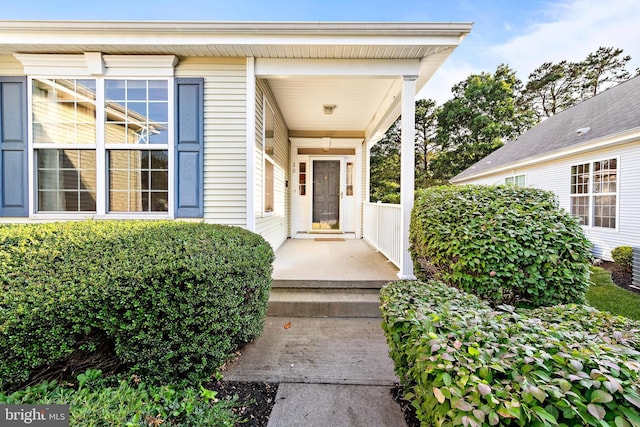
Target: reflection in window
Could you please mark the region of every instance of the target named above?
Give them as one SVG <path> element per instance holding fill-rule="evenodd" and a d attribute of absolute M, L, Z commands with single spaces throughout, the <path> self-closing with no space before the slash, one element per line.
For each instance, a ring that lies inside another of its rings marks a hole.
<path fill-rule="evenodd" d="M 39 212 L 96 212 L 96 150 L 73 150 L 51 149 L 38 149 L 37 154 L 37 204 Z"/>
<path fill-rule="evenodd" d="M 114 212 L 168 212 L 168 151 L 164 150 L 108 150 L 109 176 L 109 211 Z"/>
<path fill-rule="evenodd" d="M 301 162 L 299 165 L 299 194 L 302 196 L 306 195 L 306 162 Z"/>
<path fill-rule="evenodd" d="M 348 196 L 352 196 L 353 194 L 353 164 L 352 162 L 348 162 L 346 166 L 346 195 Z"/>
<path fill-rule="evenodd" d="M 32 79 L 32 99 L 33 143 L 74 144 L 96 144 L 96 80 L 56 79 Z"/>
<path fill-rule="evenodd" d="M 506 177 L 505 180 L 505 184 L 509 185 L 513 185 L 523 187 L 525 186 L 525 176 L 526 175 L 523 174 L 519 175 L 515 175 L 510 177 Z"/>
<path fill-rule="evenodd" d="M 264 212 L 274 212 L 274 166 L 272 162 L 268 160 L 265 160 L 265 168 L 264 187 L 265 185 L 264 194 Z"/>
<path fill-rule="evenodd" d="M 167 80 L 105 80 L 105 139 L 106 143 L 123 144 L 168 144 L 168 122 L 169 118 L 168 85 Z"/>

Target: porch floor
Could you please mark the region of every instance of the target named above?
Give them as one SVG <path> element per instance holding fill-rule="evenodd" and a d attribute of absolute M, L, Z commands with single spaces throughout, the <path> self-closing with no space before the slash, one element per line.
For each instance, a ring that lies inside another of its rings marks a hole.
<path fill-rule="evenodd" d="M 276 258 L 274 263 L 273 280 L 356 281 L 390 281 L 397 280 L 398 269 L 384 256 L 363 240 L 359 239 L 348 239 L 342 240 L 337 236 L 329 236 L 318 235 L 317 239 L 288 239 L 275 253 Z"/>

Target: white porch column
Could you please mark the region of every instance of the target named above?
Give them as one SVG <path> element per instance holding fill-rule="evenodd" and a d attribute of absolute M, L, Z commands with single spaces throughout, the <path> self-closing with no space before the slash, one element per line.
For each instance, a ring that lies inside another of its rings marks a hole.
<path fill-rule="evenodd" d="M 401 178 L 400 182 L 401 196 L 401 217 L 402 217 L 400 229 L 401 239 L 401 251 L 400 270 L 398 274 L 400 279 L 409 280 L 414 280 L 413 264 L 409 251 L 409 228 L 412 210 L 414 203 L 415 152 L 415 104 L 416 80 L 418 76 L 412 75 L 403 76 L 401 116 Z"/>
<path fill-rule="evenodd" d="M 256 87 L 255 64 L 255 58 L 251 57 L 247 57 L 246 62 L 246 73 L 247 77 L 246 84 L 246 124 L 246 179 L 246 226 L 247 230 L 255 232 L 256 228 L 255 197 L 255 145 L 256 141 L 255 137 L 256 117 Z"/>

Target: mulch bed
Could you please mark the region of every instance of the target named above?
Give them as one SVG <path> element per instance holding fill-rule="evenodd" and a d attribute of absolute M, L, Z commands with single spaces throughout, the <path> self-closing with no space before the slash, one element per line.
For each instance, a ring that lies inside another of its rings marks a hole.
<path fill-rule="evenodd" d="M 250 427 L 266 427 L 269 419 L 270 414 L 275 403 L 275 399 L 278 387 L 278 383 L 258 382 L 243 382 L 217 381 L 207 385 L 205 388 L 219 392 L 217 398 L 221 400 L 237 396 L 240 406 L 232 410 L 244 421 L 237 426 Z"/>
<path fill-rule="evenodd" d="M 640 289 L 632 286 L 632 273 L 625 268 L 620 266 L 616 263 L 607 261 L 603 261 L 599 266 L 605 269 L 611 273 L 612 279 L 615 284 L 621 287 L 630 291 L 635 292 L 640 294 Z"/>

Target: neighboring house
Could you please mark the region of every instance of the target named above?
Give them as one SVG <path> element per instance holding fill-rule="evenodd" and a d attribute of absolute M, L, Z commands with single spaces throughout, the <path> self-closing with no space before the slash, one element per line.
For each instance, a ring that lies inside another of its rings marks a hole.
<path fill-rule="evenodd" d="M 470 31 L 471 23 L 291 23 L 0 21 L 0 218 L 3 222 L 115 218 L 189 218 L 243 227 L 261 234 L 277 249 L 285 240 L 315 233 L 349 233 L 357 238 L 367 238 L 367 212 L 369 149 L 400 115 L 405 119 L 402 200 L 398 230 L 386 230 L 400 242 L 401 253 L 395 261 L 402 277 L 412 277 L 412 264 L 407 252 L 409 215 L 413 200 L 413 153 L 415 96 Z"/>
<path fill-rule="evenodd" d="M 458 175 L 450 181 L 456 184 L 499 184 L 510 183 L 551 190 L 558 196 L 560 206 L 579 218 L 588 238 L 592 241 L 594 256 L 611 260 L 611 250 L 618 246 L 625 245 L 634 247 L 634 282 L 640 285 L 640 77 L 635 77 L 545 120 L 514 141 L 508 143 Z"/>

